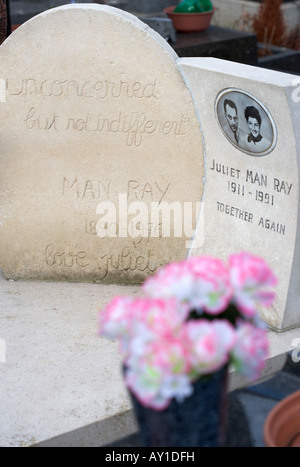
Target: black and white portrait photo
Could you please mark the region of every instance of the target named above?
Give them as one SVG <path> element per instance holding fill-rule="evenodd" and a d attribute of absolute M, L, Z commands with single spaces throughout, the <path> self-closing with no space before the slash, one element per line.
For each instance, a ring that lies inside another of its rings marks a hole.
<path fill-rule="evenodd" d="M 251 155 L 258 156 L 263 156 L 269 154 L 274 148 L 276 144 L 277 138 L 276 126 L 272 117 L 268 111 L 257 99 L 245 92 L 235 89 L 228 89 L 221 92 L 217 97 L 215 109 L 218 122 L 221 129 L 228 140 L 239 149 Z"/>

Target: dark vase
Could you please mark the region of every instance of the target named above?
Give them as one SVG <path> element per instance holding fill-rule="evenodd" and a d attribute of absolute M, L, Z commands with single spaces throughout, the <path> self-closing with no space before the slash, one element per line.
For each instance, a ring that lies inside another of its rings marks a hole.
<path fill-rule="evenodd" d="M 225 445 L 227 412 L 228 376 L 228 368 L 224 367 L 223 369 L 210 376 L 198 380 L 194 385 L 194 390 L 193 394 L 181 403 L 173 400 L 168 408 L 162 411 L 157 411 L 143 406 L 131 392 L 130 394 L 133 406 L 140 431 L 140 438 L 143 446 L 148 447 L 221 447 Z"/>

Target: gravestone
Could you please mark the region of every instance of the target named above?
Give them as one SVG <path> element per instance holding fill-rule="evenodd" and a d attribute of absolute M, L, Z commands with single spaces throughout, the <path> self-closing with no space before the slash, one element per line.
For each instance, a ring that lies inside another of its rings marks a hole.
<path fill-rule="evenodd" d="M 190 254 L 197 255 L 205 253 L 224 258 L 234 252 L 249 251 L 266 259 L 278 278 L 277 299 L 273 308 L 264 310 L 261 315 L 271 328 L 281 331 L 300 326 L 299 266 L 300 262 L 299 233 L 299 200 L 300 112 L 300 81 L 296 76 L 215 59 L 200 58 L 196 59 L 180 59 L 179 64 L 192 90 L 197 105 L 201 107 L 201 115 L 206 151 L 206 179 L 203 207 L 203 222 L 201 234 L 196 234 Z"/>
<path fill-rule="evenodd" d="M 182 235 L 176 233 L 171 211 L 173 203 L 193 203 L 195 221 L 198 212 L 196 202 L 201 200 L 203 188 L 203 158 L 202 135 L 192 97 L 176 64 L 177 56 L 168 44 L 146 25 L 129 13 L 103 5 L 75 4 L 50 10 L 35 17 L 17 29 L 0 48 L 1 101 L 0 106 L 1 125 L 0 186 L 0 266 L 7 278 L 24 279 L 138 283 L 164 263 L 187 257 L 186 242 L 192 234 L 192 227 Z M 170 234 L 162 225 L 160 209 L 170 209 Z M 153 202 L 156 208 L 155 216 L 151 217 Z"/>

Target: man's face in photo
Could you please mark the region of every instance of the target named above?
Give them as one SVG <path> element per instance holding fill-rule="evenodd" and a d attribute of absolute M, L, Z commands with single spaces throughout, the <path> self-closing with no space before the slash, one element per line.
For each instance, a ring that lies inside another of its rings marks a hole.
<path fill-rule="evenodd" d="M 230 128 L 233 133 L 236 133 L 238 129 L 238 117 L 236 109 L 228 105 L 226 105 L 226 109 L 225 114 L 228 124 Z"/>

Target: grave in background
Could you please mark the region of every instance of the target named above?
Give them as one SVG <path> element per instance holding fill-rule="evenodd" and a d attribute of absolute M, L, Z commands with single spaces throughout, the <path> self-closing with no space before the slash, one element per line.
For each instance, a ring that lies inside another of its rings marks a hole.
<path fill-rule="evenodd" d="M 245 30 L 249 29 L 249 19 L 254 16 L 257 12 L 261 2 L 260 0 L 214 0 L 214 5 L 216 8 L 216 13 L 214 16 L 213 23 L 224 27 L 240 29 L 241 28 Z M 300 11 L 300 6 L 298 0 L 283 0 L 282 9 L 285 23 L 290 31 L 291 30 L 298 26 Z"/>

